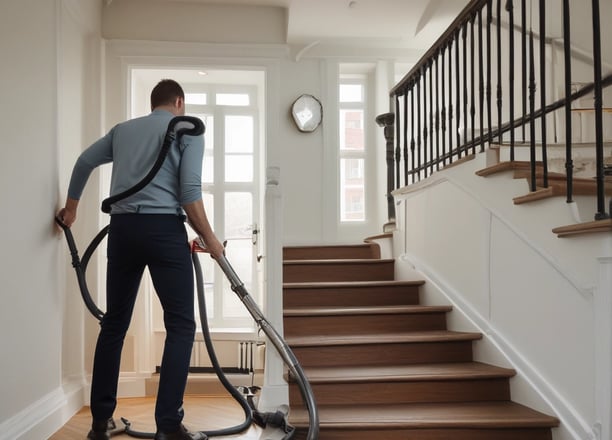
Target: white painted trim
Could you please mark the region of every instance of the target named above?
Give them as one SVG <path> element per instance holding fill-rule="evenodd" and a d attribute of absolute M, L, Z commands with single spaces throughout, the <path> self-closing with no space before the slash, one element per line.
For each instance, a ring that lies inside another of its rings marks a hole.
<path fill-rule="evenodd" d="M 596 349 L 595 353 L 596 359 L 595 365 L 596 415 L 597 421 L 594 428 L 598 434 L 597 440 L 612 439 L 612 347 L 610 341 L 612 341 L 612 295 L 612 256 L 598 258 L 600 269 L 599 286 L 594 297 L 594 309 Z"/>
<path fill-rule="evenodd" d="M 208 59 L 212 57 L 222 60 L 237 58 L 241 60 L 240 64 L 246 64 L 253 63 L 253 60 L 267 59 L 290 59 L 290 50 L 286 45 L 274 44 L 224 44 L 177 42 L 129 40 L 106 40 L 107 48 L 114 54 L 120 57 L 150 57 L 160 59 L 171 57 L 177 59 L 191 59 L 195 66 L 202 63 L 200 59 L 206 58 L 206 64 L 219 64 L 215 61 L 209 63 Z"/>
<path fill-rule="evenodd" d="M 0 440 L 38 440 L 44 438 L 48 438 L 59 429 L 78 411 L 84 406 L 83 391 L 83 383 L 79 380 L 75 380 L 53 390 L 34 403 L 0 424 Z"/>
<path fill-rule="evenodd" d="M 266 299 L 264 309 L 264 314 L 270 323 L 282 337 L 284 333 L 283 328 L 282 283 L 282 272 L 276 269 L 282 266 L 282 193 L 280 183 L 280 169 L 273 167 L 268 167 L 266 171 L 266 179 L 267 183 L 265 192 L 266 220 L 266 248 L 267 252 L 266 273 Z M 273 344 L 266 342 L 264 373 L 264 381 L 258 405 L 260 410 L 271 410 L 288 403 L 288 385 L 284 379 L 284 366 L 283 361 Z"/>

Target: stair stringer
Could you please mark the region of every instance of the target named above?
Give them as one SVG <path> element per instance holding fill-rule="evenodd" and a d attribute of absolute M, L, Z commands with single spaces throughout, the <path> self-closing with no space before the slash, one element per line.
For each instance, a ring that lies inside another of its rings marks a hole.
<path fill-rule="evenodd" d="M 397 218 L 393 249 L 396 260 L 396 279 L 411 279 L 415 269 L 426 279 L 422 297 L 424 304 L 450 301 L 456 309 L 448 323 L 454 330 L 480 330 L 486 339 L 475 345 L 475 360 L 509 366 L 519 371 L 518 378 L 511 381 L 513 400 L 546 412 L 553 412 L 561 421 L 561 427 L 553 431 L 556 440 L 603 438 L 599 426 L 609 426 L 610 422 L 605 410 L 593 402 L 609 402 L 610 380 L 597 375 L 596 359 L 608 362 L 610 349 L 603 348 L 611 335 L 598 333 L 592 319 L 596 311 L 597 296 L 612 290 L 611 285 L 600 285 L 602 263 L 612 248 L 611 237 L 593 236 L 562 242 L 550 230 L 560 222 L 572 223 L 572 211 L 562 200 L 551 199 L 519 207 L 513 205 L 511 198 L 526 191 L 526 183 L 507 174 L 482 179 L 473 173 L 484 166 L 484 155 L 478 155 L 473 161 L 439 172 L 418 184 L 395 193 Z M 517 314 L 509 298 L 530 308 Z M 525 281 L 536 286 L 537 294 L 527 292 Z M 535 329 L 532 336 L 521 328 Z M 537 276 L 528 276 L 535 267 Z"/>

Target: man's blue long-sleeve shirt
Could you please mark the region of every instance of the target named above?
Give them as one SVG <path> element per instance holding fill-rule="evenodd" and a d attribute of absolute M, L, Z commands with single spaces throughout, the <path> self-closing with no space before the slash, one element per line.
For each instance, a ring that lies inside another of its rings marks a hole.
<path fill-rule="evenodd" d="M 92 171 L 98 166 L 109 162 L 113 162 L 110 195 L 118 194 L 130 188 L 140 181 L 151 169 L 157 158 L 163 142 L 168 124 L 175 115 L 165 110 L 155 110 L 149 115 L 124 122 L 116 125 L 104 136 L 87 148 L 79 157 L 74 166 L 68 190 L 68 197 L 78 200 Z M 161 168 L 152 181 L 140 191 L 133 195 L 116 203 L 112 207 L 111 214 L 135 213 L 150 214 L 182 214 L 182 206 L 196 201 L 202 198 L 201 177 L 204 148 L 203 136 L 193 136 L 183 135 L 179 146 L 173 143 Z"/>

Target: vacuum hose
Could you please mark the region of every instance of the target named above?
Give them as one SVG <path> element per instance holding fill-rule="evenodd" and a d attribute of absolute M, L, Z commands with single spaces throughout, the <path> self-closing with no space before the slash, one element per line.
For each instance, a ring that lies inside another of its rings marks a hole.
<path fill-rule="evenodd" d="M 286 343 L 262 313 L 225 257 L 215 261 L 217 262 L 230 282 L 232 289 L 239 297 L 260 328 L 270 340 L 287 366 L 291 375 L 296 379 L 309 414 L 309 428 L 307 440 L 317 440 L 319 429 L 318 413 L 312 389 L 299 363 Z M 241 406 L 245 414 L 245 421 L 237 426 L 214 431 L 200 431 L 209 437 L 238 434 L 249 428 L 255 415 L 261 425 L 264 420 L 282 419 L 278 426 L 285 430 L 285 440 L 293 437 L 294 429 L 281 417 L 269 416 L 255 411 L 239 390 L 231 384 L 223 372 L 215 353 L 208 327 L 202 270 L 196 252 L 200 251 L 194 242 L 192 249 L 192 260 L 196 276 L 197 292 L 201 326 L 208 354 L 214 369 L 223 386 Z M 199 118 L 184 116 L 177 116 L 170 121 L 161 150 L 155 163 L 146 176 L 134 186 L 123 192 L 105 199 L 102 203 L 102 211 L 109 214 L 112 204 L 136 193 L 146 186 L 155 176 L 161 167 L 172 143 L 185 134 L 195 136 L 203 134 L 205 127 Z M 91 242 L 80 260 L 74 238 L 70 229 L 57 217 L 56 222 L 63 229 L 71 255 L 73 266 L 75 270 L 82 298 L 89 312 L 99 321 L 104 317 L 104 313 L 95 304 L 88 289 L 85 274 L 89 260 L 97 247 L 107 234 L 110 226 L 102 229 Z M 126 429 L 113 431 L 112 434 L 124 433 L 137 438 L 154 438 L 155 433 L 132 431 L 130 422 L 122 417 Z"/>

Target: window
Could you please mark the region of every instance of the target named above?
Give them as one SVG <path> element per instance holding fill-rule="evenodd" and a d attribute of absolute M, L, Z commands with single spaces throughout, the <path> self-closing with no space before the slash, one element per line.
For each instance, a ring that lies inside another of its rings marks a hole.
<path fill-rule="evenodd" d="M 207 103 L 207 94 L 205 93 L 185 93 L 185 104 L 188 105 L 206 105 Z"/>
<path fill-rule="evenodd" d="M 257 87 L 215 84 L 206 86 L 205 91 L 186 91 L 187 113 L 199 117 L 206 125 L 202 180 L 204 202 L 210 222 L 219 238 L 227 240 L 227 257 L 254 299 L 260 300 L 258 289 L 256 251 L 253 241 L 253 230 L 257 224 L 259 202 L 256 183 L 258 178 L 257 166 L 258 162 Z M 208 323 L 211 328 L 231 332 L 238 331 L 247 332 L 254 331 L 255 324 L 251 316 L 231 287 L 228 281 L 216 263 L 207 255 L 199 255 L 205 282 L 205 293 Z M 199 325 L 199 314 L 196 310 L 196 317 Z"/>
<path fill-rule="evenodd" d="M 340 210 L 340 222 L 365 222 L 365 172 L 364 174 L 366 149 L 365 112 L 365 80 L 352 78 L 340 78 L 339 87 L 339 122 Z"/>

